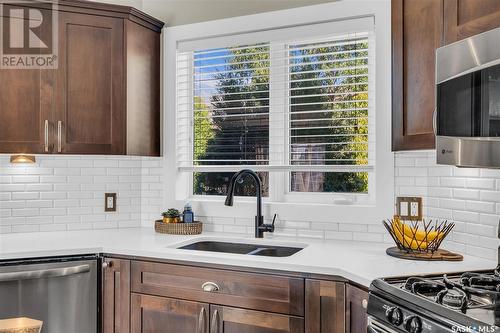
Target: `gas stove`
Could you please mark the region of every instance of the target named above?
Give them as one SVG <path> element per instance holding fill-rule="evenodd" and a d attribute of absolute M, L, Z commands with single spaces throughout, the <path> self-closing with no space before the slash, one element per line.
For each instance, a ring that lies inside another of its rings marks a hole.
<path fill-rule="evenodd" d="M 434 332 L 485 333 L 500 332 L 500 272 L 498 268 L 490 271 L 470 272 L 450 274 L 405 277 L 401 278 L 377 279 L 371 283 L 368 307 L 369 323 L 368 333 L 399 332 L 417 333 Z"/>

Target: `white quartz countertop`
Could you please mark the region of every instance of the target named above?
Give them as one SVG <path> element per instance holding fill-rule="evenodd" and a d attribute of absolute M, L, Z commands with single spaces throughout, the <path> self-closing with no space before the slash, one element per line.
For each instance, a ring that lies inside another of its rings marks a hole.
<path fill-rule="evenodd" d="M 342 276 L 347 279 L 368 287 L 373 278 L 383 277 L 490 269 L 496 268 L 497 263 L 493 261 L 465 255 L 463 262 L 446 262 L 442 261 L 430 262 L 397 259 L 384 254 L 388 244 L 330 240 L 326 241 L 303 240 L 284 238 L 272 238 L 261 240 L 250 238 L 236 238 L 217 233 L 206 233 L 196 236 L 179 236 L 156 234 L 152 228 L 133 228 L 129 229 L 34 233 L 12 234 L 0 235 L 0 260 L 97 253 L 103 253 L 195 262 L 288 271 Z M 175 249 L 179 245 L 189 243 L 196 239 L 208 239 L 292 246 L 306 246 L 303 250 L 292 256 L 280 258 Z"/>

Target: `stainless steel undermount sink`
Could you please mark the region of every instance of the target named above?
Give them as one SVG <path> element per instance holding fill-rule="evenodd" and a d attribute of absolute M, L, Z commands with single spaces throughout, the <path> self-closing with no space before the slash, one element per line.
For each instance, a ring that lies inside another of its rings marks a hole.
<path fill-rule="evenodd" d="M 298 247 L 280 246 L 257 244 L 237 243 L 217 241 L 208 241 L 199 241 L 178 247 L 178 249 L 193 250 L 212 252 L 217 252 L 239 254 L 275 257 L 288 257 L 302 250 L 304 248 Z"/>

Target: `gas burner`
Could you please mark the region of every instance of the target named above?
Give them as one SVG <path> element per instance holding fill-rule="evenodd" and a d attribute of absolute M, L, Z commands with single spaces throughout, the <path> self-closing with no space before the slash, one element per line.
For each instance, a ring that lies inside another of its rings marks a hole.
<path fill-rule="evenodd" d="M 468 307 L 469 301 L 467 294 L 462 290 L 457 288 L 447 289 L 447 288 L 440 291 L 437 296 L 436 301 L 439 304 L 449 307 L 453 309 L 459 310 L 465 313 Z"/>
<path fill-rule="evenodd" d="M 411 291 L 415 294 L 425 297 L 437 297 L 440 292 L 446 291 L 447 288 L 446 288 L 445 284 L 436 281 L 428 280 L 423 280 L 425 281 L 420 281 L 412 283 L 412 287 Z"/>

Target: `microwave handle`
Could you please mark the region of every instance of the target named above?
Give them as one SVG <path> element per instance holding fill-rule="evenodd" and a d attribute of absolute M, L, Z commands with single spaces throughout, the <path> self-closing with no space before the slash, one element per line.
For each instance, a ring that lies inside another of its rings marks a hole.
<path fill-rule="evenodd" d="M 64 267 L 60 268 L 26 271 L 0 273 L 0 282 L 4 282 L 25 280 L 46 278 L 67 276 L 85 273 L 90 271 L 90 265 L 77 265 L 79 266 Z"/>
<path fill-rule="evenodd" d="M 437 135 L 437 108 L 435 108 L 433 112 L 432 120 L 432 124 L 433 130 L 434 135 Z"/>

